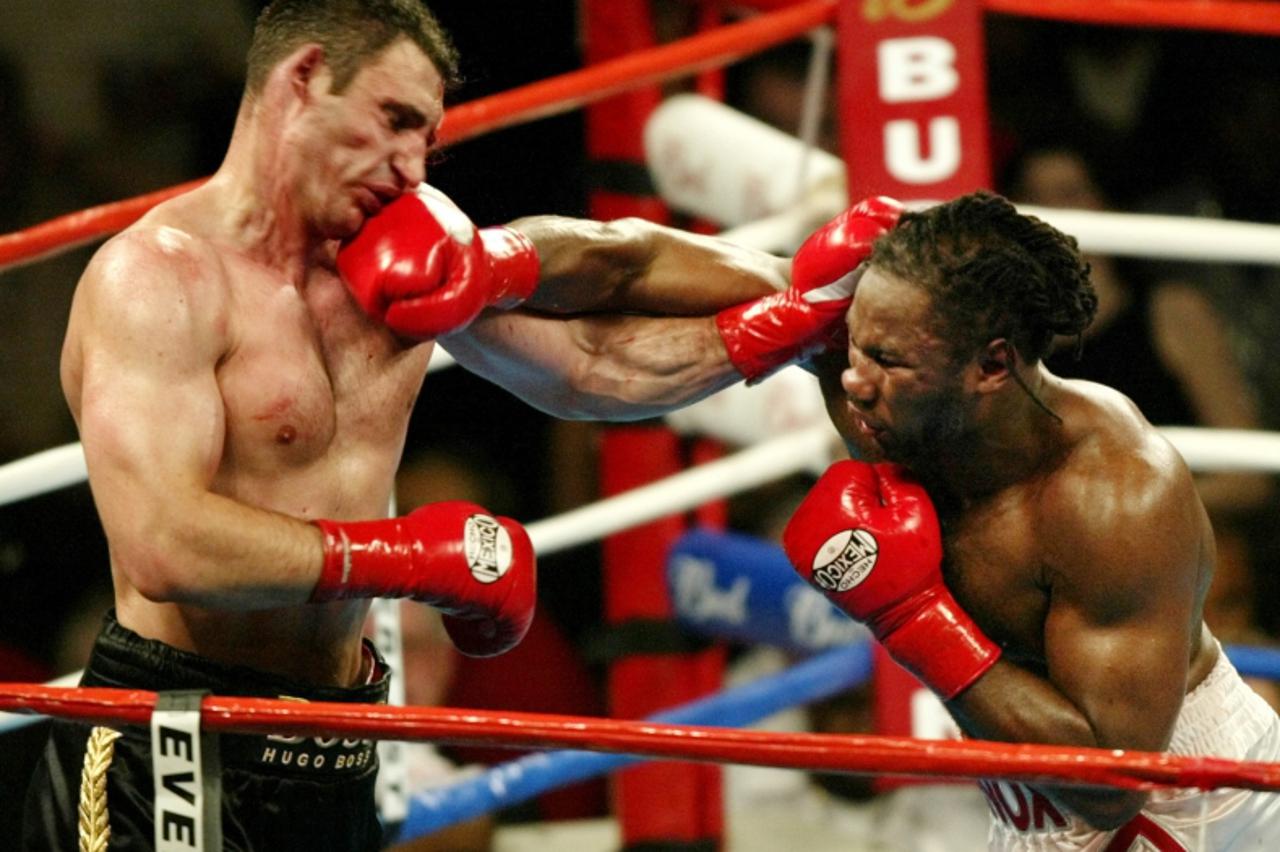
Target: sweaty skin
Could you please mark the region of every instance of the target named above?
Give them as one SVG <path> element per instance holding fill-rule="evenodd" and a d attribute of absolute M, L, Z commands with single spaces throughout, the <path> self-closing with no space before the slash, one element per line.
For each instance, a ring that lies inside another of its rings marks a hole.
<path fill-rule="evenodd" d="M 852 450 L 863 458 L 902 461 L 927 486 L 942 521 L 945 581 L 959 603 L 1005 652 L 998 663 L 947 705 L 968 736 L 994 740 L 1159 751 L 1167 746 L 1184 695 L 1202 681 L 1217 659 L 1216 645 L 1200 617 L 1215 558 L 1212 530 L 1184 462 L 1126 398 L 1100 385 L 1057 378 L 1038 364 L 1000 362 L 1000 349 L 956 367 L 949 367 L 941 339 L 929 330 L 929 299 L 922 289 L 872 268 L 862 279 L 848 316 L 851 343 L 847 359 L 836 353 L 819 360 L 818 371 L 830 417 Z M 1045 791 L 1100 829 L 1120 826 L 1142 808 L 1145 793 L 1062 788 Z M 1037 406 L 1012 379 L 1013 368 L 1062 423 Z"/>
<path fill-rule="evenodd" d="M 423 53 L 402 38 L 362 68 L 346 91 L 335 93 L 319 46 L 305 45 L 275 67 L 260 94 L 245 99 L 224 164 L 208 183 L 153 210 L 98 251 L 79 282 L 61 361 L 64 392 L 81 431 L 93 494 L 108 538 L 119 621 L 138 633 L 225 663 L 241 664 L 318 684 L 351 685 L 362 678 L 359 636 L 369 605 L 364 600 L 307 604 L 323 563 L 320 532 L 308 520 L 385 517 L 406 431 L 434 344 L 408 344 L 365 317 L 334 272 L 335 247 L 387 201 L 425 178 L 425 158 L 443 113 L 441 78 Z M 526 222 L 553 275 L 543 299 L 558 311 L 655 308 L 689 317 L 552 317 L 525 312 L 485 316 L 453 340 L 461 361 L 546 410 L 566 416 L 645 416 L 737 381 L 709 313 L 786 285 L 786 262 L 638 223 L 573 228 L 563 219 Z M 690 298 L 700 281 L 720 282 Z M 617 270 L 601 281 L 602 266 Z"/>

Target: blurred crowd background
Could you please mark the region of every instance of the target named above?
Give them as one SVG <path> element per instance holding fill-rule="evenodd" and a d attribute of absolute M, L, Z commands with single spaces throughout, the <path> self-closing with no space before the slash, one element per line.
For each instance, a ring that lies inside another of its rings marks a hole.
<path fill-rule="evenodd" d="M 1280 223 L 1280 41 L 1235 35 L 1059 24 L 992 15 L 986 18 L 996 189 L 1017 200 L 1049 205 L 1168 213 Z M 225 148 L 241 92 L 243 61 L 259 0 L 112 0 L 7 0 L 0 35 L 0 232 L 13 231 L 68 212 L 166 187 L 214 172 Z M 1136 262 L 1092 258 L 1103 305 L 1099 323 L 1086 337 L 1083 359 L 1055 355 L 1053 369 L 1113 383 L 1132 396 L 1156 424 L 1280 428 L 1280 268 Z M 434 499 L 469 497 L 526 522 L 593 499 L 592 448 L 599 426 L 556 423 L 459 369 L 429 377 L 408 437 L 401 508 Z M 106 547 L 85 485 L 0 508 L 0 680 L 42 680 L 80 667 L 110 596 Z M 72 291 L 93 246 L 0 274 L 0 464 L 78 439 L 57 381 L 59 352 Z M 585 160 L 580 112 L 485 136 L 434 156 L 429 176 L 481 225 L 541 212 L 584 215 L 592 175 Z M 1202 486 L 1220 536 L 1220 565 L 1207 618 L 1226 642 L 1272 643 L 1280 633 L 1280 539 L 1275 530 L 1277 491 L 1269 476 L 1204 476 Z M 543 0 L 535 5 L 443 2 L 431 4 L 461 49 L 464 83 L 450 98 L 458 103 L 581 67 L 577 12 L 573 0 Z M 582 653 L 599 621 L 599 574 L 596 548 L 586 547 L 543 560 L 536 650 L 558 661 L 518 692 L 530 710 L 601 713 L 600 670 Z M 729 102 L 789 132 L 795 132 L 810 44 L 802 39 L 734 67 L 728 77 Z M 799 479 L 733 501 L 734 526 L 767 533 L 779 511 L 807 485 Z M 488 699 L 457 665 L 441 663 L 427 700 L 483 705 Z M 678 38 L 691 24 L 686 2 L 656 2 L 661 38 Z M 599 788 L 576 798 L 562 813 L 579 816 L 604 807 Z M 821 143 L 834 149 L 839 121 L 829 114 Z"/>

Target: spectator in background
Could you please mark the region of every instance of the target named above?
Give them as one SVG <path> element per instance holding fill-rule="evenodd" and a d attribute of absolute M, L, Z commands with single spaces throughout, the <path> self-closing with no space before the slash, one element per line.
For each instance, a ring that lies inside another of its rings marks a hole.
<path fill-rule="evenodd" d="M 1200 33 L 1194 41 L 1179 40 L 1177 72 L 1157 79 L 1159 95 L 1141 132 L 1148 144 L 1137 172 L 1169 175 L 1164 181 L 1151 181 L 1135 199 L 1133 210 L 1276 224 L 1280 222 L 1280 158 L 1274 157 L 1274 139 L 1280 136 L 1280 39 Z M 1160 277 L 1192 281 L 1213 299 L 1237 335 L 1239 363 L 1258 395 L 1260 419 L 1266 428 L 1280 428 L 1280 290 L 1280 266 L 1272 264 L 1196 264 L 1168 262 L 1154 271 Z"/>
<path fill-rule="evenodd" d="M 800 136 L 811 62 L 815 47 L 809 39 L 802 39 L 787 43 L 747 59 L 730 70 L 727 101 L 736 108 L 783 132 L 795 136 Z M 815 142 L 818 148 L 836 154 L 839 148 L 838 128 L 832 81 L 828 79 L 827 98 L 819 120 Z"/>
<path fill-rule="evenodd" d="M 448 638 L 438 612 L 411 601 L 401 601 L 399 605 L 401 620 L 403 676 L 406 704 L 410 706 L 443 706 L 447 689 L 457 664 L 458 655 Z M 406 763 L 407 789 L 412 795 L 425 790 L 446 787 L 477 771 L 472 767 L 460 766 L 441 754 L 434 744 L 425 742 L 402 743 Z M 487 852 L 493 845 L 494 821 L 492 815 L 484 815 L 447 828 L 427 836 L 398 843 L 391 848 L 396 852 Z M 406 511 L 416 504 L 401 504 Z"/>
<path fill-rule="evenodd" d="M 885 852 L 968 852 L 984 847 L 988 829 L 988 808 L 982 795 L 974 786 L 962 783 L 914 782 L 882 784 L 884 779 L 852 774 L 809 772 L 742 765 L 725 768 L 726 810 L 739 831 L 749 831 L 755 848 L 789 848 L 797 845 L 817 849 L 864 849 Z M 809 705 L 781 711 L 753 725 L 752 729 L 789 733 L 803 731 L 827 734 L 877 734 L 874 681 L 870 681 Z M 738 496 L 731 503 L 730 528 L 753 533 L 766 541 L 780 543 L 784 527 L 814 483 L 811 474 L 798 474 Z M 740 685 L 777 672 L 796 662 L 782 649 L 759 645 L 744 648 L 727 671 L 726 686 Z M 952 739 L 960 735 L 940 704 L 931 713 L 920 702 L 929 698 L 917 695 L 910 710 L 914 723 L 935 712 Z M 940 734 L 916 729 L 915 736 L 935 736 Z"/>
<path fill-rule="evenodd" d="M 1090 379 L 1116 388 L 1133 400 L 1149 421 L 1155 424 L 1257 429 L 1262 425 L 1257 399 L 1233 351 L 1232 333 L 1201 285 L 1176 277 L 1158 277 L 1191 270 L 1184 266 L 1152 264 L 1131 269 L 1110 256 L 1090 255 L 1091 276 L 1098 298 L 1098 315 L 1085 334 L 1081 350 L 1074 340 L 1062 340 L 1047 364 L 1062 376 Z M 1260 473 L 1201 473 L 1196 484 L 1214 522 L 1218 561 L 1203 613 L 1206 624 L 1225 643 L 1262 645 L 1275 643 L 1262 621 L 1258 602 L 1268 590 L 1256 568 L 1264 537 L 1273 534 L 1253 521 L 1275 496 L 1271 477 Z M 1008 190 L 1015 200 L 1050 207 L 1103 210 L 1108 206 L 1081 153 L 1070 146 L 1029 148 L 1011 163 Z M 1280 690 L 1274 682 L 1249 678 L 1250 686 L 1280 710 Z"/>
<path fill-rule="evenodd" d="M 67 179 L 102 181 L 103 201 L 116 200 L 122 182 L 140 192 L 198 176 L 187 171 L 196 151 L 223 152 L 229 120 L 234 114 L 253 19 L 242 3 L 218 0 L 195 3 L 156 3 L 151 0 L 117 0 L 108 4 L 85 3 L 80 0 L 6 0 L 4 27 L 0 27 L 0 50 L 13 58 L 28 85 L 34 130 L 44 156 L 55 158 L 71 171 Z M 230 98 L 225 115 L 210 114 L 210 99 L 224 99 Z M 214 138 L 191 132 L 199 126 Z M 123 170 L 128 164 L 137 167 L 131 174 Z"/>
<path fill-rule="evenodd" d="M 58 364 L 62 335 L 78 270 L 65 262 L 5 270 L 0 278 L 0 321 L 5 331 L 0 336 L 0 409 L 7 413 L 0 421 L 0 462 L 9 461 L 75 438 L 74 426 L 59 388 Z M 38 145 L 25 78 L 14 60 L 0 52 L 0 184 L 0 232 L 7 232 L 32 223 L 26 220 L 29 204 L 47 196 L 48 175 L 28 158 Z"/>
<path fill-rule="evenodd" d="M 1261 620 L 1260 590 L 1263 586 L 1256 567 L 1255 548 L 1250 548 L 1250 539 L 1233 529 L 1216 535 L 1218 560 L 1210 590 L 1204 605 L 1204 621 L 1223 643 L 1262 646 L 1276 646 L 1275 637 L 1268 633 Z M 1273 679 L 1246 678 L 1246 683 L 1280 713 L 1280 683 Z"/>
<path fill-rule="evenodd" d="M 462 454 L 440 449 L 418 451 L 406 457 L 397 473 L 395 495 L 397 512 L 407 513 L 421 506 L 446 500 L 489 501 L 485 504 L 506 506 L 510 501 L 509 488 L 501 472 L 487 464 L 483 473 Z M 412 706 L 445 706 L 449 688 L 461 658 L 446 635 L 439 613 L 412 600 L 399 602 L 403 672 L 398 672 L 404 684 L 405 704 Z M 476 770 L 448 759 L 433 743 L 403 743 L 409 793 L 448 786 Z M 492 816 L 483 816 L 448 828 L 428 836 L 396 844 L 394 852 L 484 852 L 492 847 L 494 824 Z"/>
<path fill-rule="evenodd" d="M 538 611 L 526 639 L 508 654 L 487 661 L 461 657 L 446 638 L 438 614 L 412 602 L 401 606 L 404 650 L 403 675 L 408 705 L 452 706 L 595 716 L 605 715 L 599 686 L 567 639 L 557 618 L 545 604 L 546 589 L 540 582 Z M 521 500 L 516 480 L 471 446 L 415 450 L 407 454 L 396 476 L 396 510 L 402 514 L 422 505 L 445 500 L 481 501 L 503 513 Z M 522 753 L 508 749 L 472 747 L 435 748 L 429 745 L 409 745 L 408 785 L 411 791 L 454 784 L 481 767 L 514 759 Z M 534 804 L 503 820 L 534 816 L 544 819 L 567 819 L 599 816 L 606 812 L 606 788 L 603 781 L 588 781 L 544 794 Z M 481 852 L 492 845 L 495 820 L 491 817 L 473 820 L 396 848 L 396 852 Z"/>
<path fill-rule="evenodd" d="M 1073 339 L 1061 339 L 1047 362 L 1052 371 L 1065 377 L 1089 379 L 1115 388 L 1131 398 L 1152 424 L 1251 429 L 1262 428 L 1258 404 L 1233 351 L 1231 333 L 1203 290 L 1189 282 L 1165 278 L 1148 283 L 1108 256 L 1087 255 L 1099 304 L 1096 318 L 1085 332 L 1082 347 Z M 1043 206 L 1101 211 L 1109 208 L 1083 157 L 1074 147 L 1031 147 L 1010 162 L 1006 191 L 1014 201 Z M 1196 477 L 1201 497 L 1219 527 L 1266 504 L 1272 493 L 1272 482 L 1266 475 L 1250 473 L 1211 473 Z"/>

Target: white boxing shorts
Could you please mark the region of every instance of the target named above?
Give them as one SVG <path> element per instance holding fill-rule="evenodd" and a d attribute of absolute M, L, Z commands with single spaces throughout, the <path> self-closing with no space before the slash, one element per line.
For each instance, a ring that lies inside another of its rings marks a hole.
<path fill-rule="evenodd" d="M 1122 828 L 1112 831 L 1097 831 L 1038 792 L 1022 784 L 988 780 L 980 783 L 993 816 L 987 847 L 998 852 L 1077 850 L 1084 852 L 1224 852 L 1280 850 L 1280 794 L 1223 788 L 1207 792 L 1194 789 L 1172 789 L 1153 792 L 1145 808 Z M 1168 753 L 1257 761 L 1280 761 L 1280 716 L 1241 679 L 1223 652 L 1208 677 L 1187 695 L 1175 724 Z"/>

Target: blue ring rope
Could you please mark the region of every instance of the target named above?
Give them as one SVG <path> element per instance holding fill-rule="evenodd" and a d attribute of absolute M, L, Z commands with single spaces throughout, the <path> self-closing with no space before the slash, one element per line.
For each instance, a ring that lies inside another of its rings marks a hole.
<path fill-rule="evenodd" d="M 409 811 L 397 839 L 401 842 L 429 834 L 454 824 L 522 802 L 551 789 L 598 776 L 645 759 L 631 756 L 579 751 L 536 753 L 489 769 L 477 776 L 445 788 L 420 792 L 411 797 Z M 781 672 L 650 717 L 653 722 L 741 727 L 788 708 L 814 702 L 861 684 L 871 676 L 871 644 L 866 642 L 830 650 Z"/>

